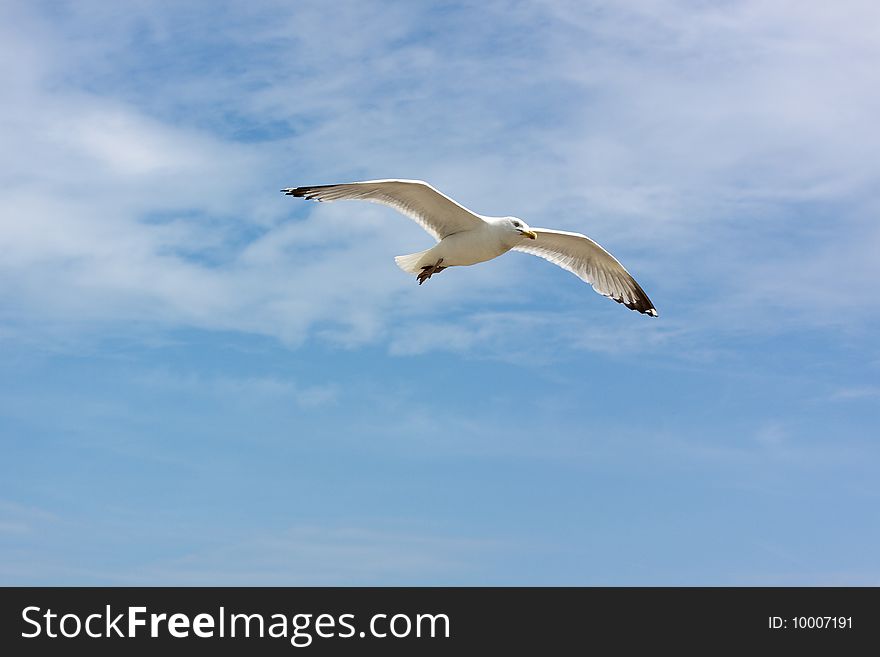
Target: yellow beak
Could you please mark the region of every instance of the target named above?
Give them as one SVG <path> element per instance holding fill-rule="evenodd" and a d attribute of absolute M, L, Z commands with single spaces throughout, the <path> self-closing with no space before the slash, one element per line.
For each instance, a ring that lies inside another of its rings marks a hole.
<path fill-rule="evenodd" d="M 533 231 L 529 230 L 522 230 L 524 231 L 520 231 L 522 235 L 529 238 L 534 240 L 537 239 L 537 235 L 538 234 Z"/>

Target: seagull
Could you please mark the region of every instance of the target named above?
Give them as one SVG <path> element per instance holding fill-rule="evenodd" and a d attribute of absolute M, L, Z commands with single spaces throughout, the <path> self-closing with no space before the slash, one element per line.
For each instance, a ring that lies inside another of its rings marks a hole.
<path fill-rule="evenodd" d="M 498 217 L 480 215 L 467 209 L 426 182 L 418 180 L 388 179 L 335 184 L 286 188 L 281 191 L 287 195 L 322 202 L 342 200 L 360 200 L 389 206 L 415 221 L 439 243 L 421 252 L 395 257 L 396 264 L 405 272 L 416 275 L 419 285 L 449 267 L 473 265 L 493 259 L 511 250 L 519 251 L 538 256 L 574 274 L 593 287 L 595 291 L 631 309 L 652 317 L 658 317 L 656 309 L 641 287 L 616 258 L 591 239 L 579 233 L 542 228 L 532 228 L 521 219 L 512 216 Z"/>

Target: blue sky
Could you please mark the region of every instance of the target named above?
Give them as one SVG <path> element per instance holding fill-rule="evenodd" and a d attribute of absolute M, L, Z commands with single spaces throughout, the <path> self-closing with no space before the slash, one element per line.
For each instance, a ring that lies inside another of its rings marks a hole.
<path fill-rule="evenodd" d="M 0 584 L 390 584 L 617 585 L 880 584 L 880 445 L 880 345 L 878 341 L 880 89 L 880 11 L 873 2 L 340 2 L 161 3 L 5 2 L 0 9 L 0 136 L 0 445 Z M 619 257 L 647 291 L 662 315 L 654 321 L 609 302 L 563 270 L 524 254 L 445 273 L 421 287 L 394 266 L 393 256 L 429 247 L 431 237 L 390 209 L 357 203 L 309 204 L 278 194 L 280 187 L 386 177 L 423 178 L 476 211 L 587 233 Z"/>

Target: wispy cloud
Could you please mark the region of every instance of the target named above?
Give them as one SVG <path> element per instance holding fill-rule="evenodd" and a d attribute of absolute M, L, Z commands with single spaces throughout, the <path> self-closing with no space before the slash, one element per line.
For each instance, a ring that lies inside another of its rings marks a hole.
<path fill-rule="evenodd" d="M 880 398 L 880 386 L 858 386 L 854 387 L 842 388 L 831 394 L 831 399 L 836 400 L 866 400 Z"/>
<path fill-rule="evenodd" d="M 586 230 L 613 250 L 656 295 L 676 302 L 659 304 L 704 330 L 770 331 L 830 323 L 844 311 L 856 323 L 873 318 L 872 306 L 838 290 L 855 289 L 877 275 L 869 189 L 877 182 L 875 117 L 880 100 L 873 60 L 875 7 L 865 2 L 832 13 L 824 5 L 748 2 L 699 7 L 677 2 L 644 2 L 618 7 L 566 2 L 531 5 L 487 4 L 482 38 L 465 29 L 469 12 L 425 12 L 408 4 L 388 4 L 379 15 L 356 2 L 331 17 L 313 4 L 223 8 L 237 20 L 204 24 L 202 12 L 143 4 L 123 13 L 92 3 L 79 4 L 46 21 L 37 7 L 6 7 L 4 79 L 10 99 L 0 111 L 7 146 L 0 164 L 4 296 L 8 319 L 73 323 L 141 322 L 256 332 L 297 344 L 313 336 L 349 345 L 388 340 L 396 354 L 439 348 L 471 349 L 505 326 L 488 329 L 478 307 L 516 281 L 536 299 L 556 271 L 527 282 L 515 266 L 501 264 L 436 281 L 437 291 L 416 290 L 392 265 L 391 256 L 423 247 L 426 238 L 391 212 L 358 206 L 307 208 L 275 195 L 286 184 L 391 175 L 425 177 L 481 212 L 522 214 L 532 223 Z M 436 323 L 438 303 L 452 303 L 462 321 L 402 336 L 394 328 L 405 316 L 418 325 Z M 180 48 L 197 42 L 203 51 L 234 49 L 243 66 L 224 66 Z M 778 249 L 754 249 L 755 235 L 769 236 Z M 804 229 L 803 212 L 828 230 Z"/>
<path fill-rule="evenodd" d="M 149 550 L 118 559 L 104 553 L 88 554 L 75 546 L 82 540 L 75 522 L 60 523 L 43 512 L 34 528 L 34 510 L 13 509 L 16 515 L 28 516 L 26 521 L 0 521 L 0 533 L 24 542 L 30 547 L 0 547 L 0 581 L 4 584 L 59 582 L 74 584 L 85 582 L 119 585 L 243 585 L 336 586 L 411 584 L 479 576 L 480 566 L 497 546 L 494 540 L 439 535 L 422 527 L 385 526 L 372 518 L 369 525 L 338 525 L 304 524 L 278 529 L 264 529 L 243 537 L 214 529 L 209 537 L 169 518 L 163 527 L 129 527 L 130 532 L 149 545 Z M 114 516 L 112 529 L 102 522 L 91 526 L 91 532 L 105 537 L 104 549 L 116 541 L 111 535 L 130 523 Z M 0 518 L 10 515 L 9 504 L 0 504 Z"/>
<path fill-rule="evenodd" d="M 479 561 L 486 558 L 493 542 L 354 527 L 301 526 L 204 549 L 179 557 L 146 565 L 135 575 L 116 575 L 126 584 L 225 585 L 294 585 L 298 586 L 369 585 L 432 581 L 448 577 L 452 573 L 477 575 Z"/>
<path fill-rule="evenodd" d="M 56 523 L 59 519 L 57 515 L 44 509 L 8 500 L 0 500 L 0 534 L 19 535 L 33 534 L 40 525 L 47 523 Z"/>
<path fill-rule="evenodd" d="M 294 381 L 270 377 L 233 377 L 229 376 L 209 377 L 193 372 L 179 372 L 168 370 L 158 370 L 137 376 L 136 383 L 165 393 L 174 392 L 184 392 L 196 396 L 215 396 L 224 404 L 235 403 L 252 405 L 274 403 L 288 399 L 300 406 L 308 408 L 331 404 L 337 399 L 338 387 L 332 384 L 298 384 Z"/>

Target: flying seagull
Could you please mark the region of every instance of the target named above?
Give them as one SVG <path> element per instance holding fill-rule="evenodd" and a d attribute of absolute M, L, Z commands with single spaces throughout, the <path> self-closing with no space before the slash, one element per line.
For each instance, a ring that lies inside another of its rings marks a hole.
<path fill-rule="evenodd" d="M 398 266 L 407 273 L 416 274 L 420 285 L 433 276 L 449 267 L 471 265 L 490 260 L 512 250 L 536 255 L 571 272 L 592 286 L 596 292 L 641 313 L 655 317 L 659 314 L 642 288 L 615 258 L 594 241 L 582 234 L 543 228 L 531 228 L 520 218 L 485 216 L 472 212 L 424 181 L 388 179 L 326 185 L 294 187 L 281 190 L 284 194 L 318 201 L 361 200 L 390 206 L 415 221 L 439 242 L 431 248 L 414 254 L 395 257 Z"/>

